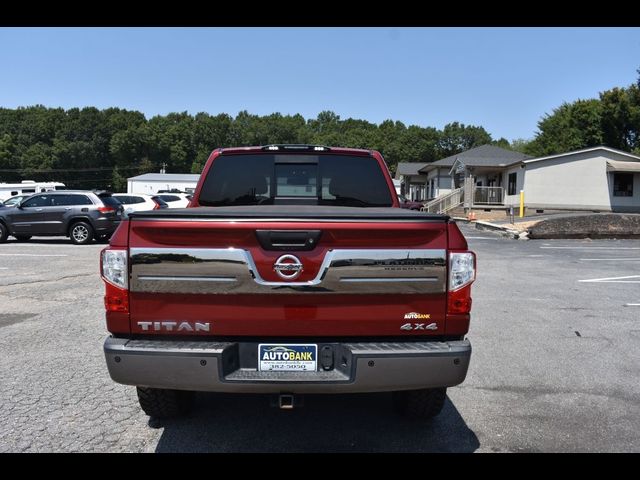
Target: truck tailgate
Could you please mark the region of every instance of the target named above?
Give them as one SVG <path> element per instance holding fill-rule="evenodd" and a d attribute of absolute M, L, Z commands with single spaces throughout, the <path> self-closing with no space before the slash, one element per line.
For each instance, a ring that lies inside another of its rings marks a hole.
<path fill-rule="evenodd" d="M 170 212 L 134 214 L 129 225 L 130 290 L 129 301 L 131 329 L 133 333 L 182 335 L 249 336 L 359 336 L 442 335 L 445 328 L 447 273 L 447 217 L 407 211 L 395 208 L 382 209 L 262 206 L 258 208 L 245 207 L 176 209 Z"/>

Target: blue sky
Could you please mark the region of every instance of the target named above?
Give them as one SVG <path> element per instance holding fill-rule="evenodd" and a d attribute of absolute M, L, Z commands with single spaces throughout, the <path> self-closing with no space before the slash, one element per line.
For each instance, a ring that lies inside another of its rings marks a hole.
<path fill-rule="evenodd" d="M 277 112 L 315 117 L 322 110 L 333 110 L 343 118 L 361 118 L 377 123 L 387 119 L 440 128 L 452 121 L 484 126 L 495 138 L 531 138 L 540 117 L 565 101 L 596 97 L 600 91 L 636 82 L 640 65 L 640 28 L 375 28 L 0 28 L 0 106 L 9 108 L 37 104 L 53 107 L 117 107 L 139 110 L 150 116 L 176 111 L 238 114 L 242 109 L 259 115 Z"/>

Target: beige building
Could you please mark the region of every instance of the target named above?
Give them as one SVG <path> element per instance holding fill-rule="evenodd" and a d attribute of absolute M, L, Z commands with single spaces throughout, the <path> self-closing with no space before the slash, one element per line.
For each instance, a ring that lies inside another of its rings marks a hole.
<path fill-rule="evenodd" d="M 525 204 L 528 208 L 545 209 L 567 209 L 624 212 L 640 212 L 640 156 L 606 147 L 599 146 L 567 153 L 531 159 L 523 162 Z"/>
<path fill-rule="evenodd" d="M 549 209 L 627 212 L 640 212 L 640 156 L 602 146 L 537 158 L 493 146 L 485 145 L 429 164 L 418 171 L 426 176 L 425 188 L 428 197 L 436 197 L 429 205 L 429 211 L 446 211 L 461 205 L 470 208 L 502 208 L 519 205 L 520 191 L 524 191 L 524 203 L 527 208 L 539 210 Z"/>

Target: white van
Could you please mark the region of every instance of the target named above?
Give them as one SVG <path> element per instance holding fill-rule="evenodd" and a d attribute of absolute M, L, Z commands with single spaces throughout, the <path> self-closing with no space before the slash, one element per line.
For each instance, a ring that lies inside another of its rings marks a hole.
<path fill-rule="evenodd" d="M 31 194 L 49 191 L 61 190 L 65 190 L 66 186 L 62 183 L 58 182 L 38 182 L 30 180 L 25 180 L 20 183 L 0 183 L 0 200 L 5 200 L 17 195 L 26 194 Z"/>

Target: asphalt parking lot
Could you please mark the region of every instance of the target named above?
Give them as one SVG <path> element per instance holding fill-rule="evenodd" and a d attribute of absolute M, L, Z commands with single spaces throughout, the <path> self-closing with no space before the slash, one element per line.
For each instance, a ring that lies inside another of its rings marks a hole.
<path fill-rule="evenodd" d="M 41 239 L 22 244 L 11 241 L 0 246 L 0 452 L 92 451 L 97 452 L 165 452 L 170 451 L 247 452 L 277 451 L 402 452 L 640 451 L 640 240 L 511 240 L 461 225 L 478 257 L 478 278 L 475 285 L 472 327 L 469 336 L 474 348 L 468 378 L 461 386 L 450 389 L 444 412 L 431 424 L 402 419 L 392 412 L 390 394 L 306 397 L 305 407 L 291 411 L 273 410 L 264 396 L 198 395 L 195 410 L 187 418 L 151 424 L 138 406 L 134 388 L 112 383 L 103 362 L 102 345 L 106 332 L 103 318 L 102 285 L 98 275 L 98 253 L 104 245 L 74 246 L 64 239 Z"/>

